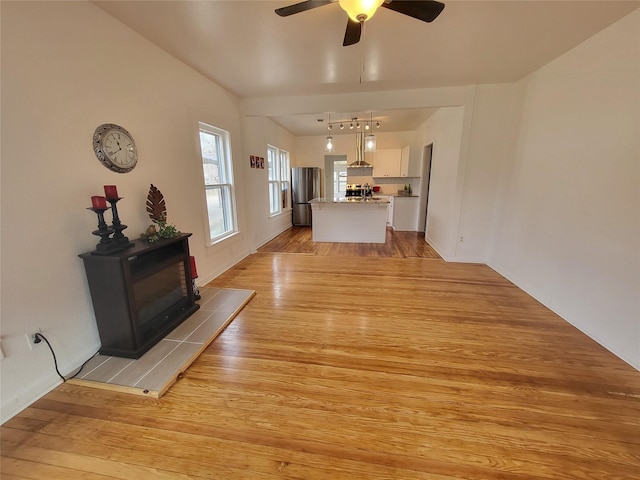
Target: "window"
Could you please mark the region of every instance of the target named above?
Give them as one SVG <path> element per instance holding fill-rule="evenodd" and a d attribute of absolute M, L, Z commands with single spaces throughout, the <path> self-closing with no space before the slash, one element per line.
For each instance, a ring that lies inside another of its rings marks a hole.
<path fill-rule="evenodd" d="M 210 240 L 211 244 L 236 232 L 236 222 L 235 199 L 230 144 L 230 136 L 228 132 L 213 126 L 199 122 L 199 133 L 202 158 Z"/>
<path fill-rule="evenodd" d="M 290 188 L 290 163 L 289 152 L 268 145 L 267 149 L 268 169 L 270 214 L 273 216 L 282 212 L 290 207 L 290 198 L 289 194 Z"/>

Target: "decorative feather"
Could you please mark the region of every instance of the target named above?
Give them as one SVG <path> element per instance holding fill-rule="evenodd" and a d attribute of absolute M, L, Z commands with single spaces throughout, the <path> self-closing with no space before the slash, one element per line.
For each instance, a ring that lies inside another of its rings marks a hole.
<path fill-rule="evenodd" d="M 166 206 L 164 198 L 161 192 L 151 183 L 146 203 L 146 210 L 151 220 L 156 223 L 162 222 L 166 222 Z"/>

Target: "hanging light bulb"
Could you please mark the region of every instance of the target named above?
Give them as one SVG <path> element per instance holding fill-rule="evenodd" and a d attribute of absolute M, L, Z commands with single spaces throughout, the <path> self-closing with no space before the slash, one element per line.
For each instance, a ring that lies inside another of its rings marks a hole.
<path fill-rule="evenodd" d="M 376 138 L 374 134 L 372 133 L 368 133 L 370 134 L 365 137 L 365 151 L 368 152 L 372 152 L 376 150 Z M 365 128 L 369 129 L 369 124 L 373 122 L 372 117 L 372 111 L 370 114 L 370 121 Z"/>
<path fill-rule="evenodd" d="M 372 152 L 376 150 L 376 139 L 375 135 L 371 134 L 370 134 L 365 137 L 365 151 L 368 152 Z"/>
<path fill-rule="evenodd" d="M 376 122 L 376 128 L 380 128 L 380 122 L 378 122 L 380 121 Z"/>
<path fill-rule="evenodd" d="M 332 137 L 330 134 L 328 137 L 327 135 L 327 140 L 325 148 L 325 152 L 330 153 L 334 151 Z"/>
<path fill-rule="evenodd" d="M 365 130 L 369 130 L 370 129 L 370 125 L 368 122 L 365 126 Z"/>
<path fill-rule="evenodd" d="M 332 130 L 332 124 L 329 124 L 328 126 L 328 130 Z"/>
<path fill-rule="evenodd" d="M 339 126 L 341 130 L 344 129 L 344 124 L 342 123 L 341 122 Z"/>
<path fill-rule="evenodd" d="M 354 125 L 352 121 L 350 124 L 350 129 L 353 129 L 354 127 Z"/>

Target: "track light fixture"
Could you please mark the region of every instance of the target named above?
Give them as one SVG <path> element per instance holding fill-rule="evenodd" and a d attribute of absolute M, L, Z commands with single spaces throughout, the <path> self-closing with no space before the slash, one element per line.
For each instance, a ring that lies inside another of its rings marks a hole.
<path fill-rule="evenodd" d="M 359 117 L 353 117 L 348 120 L 343 120 L 336 122 L 331 122 L 331 116 L 329 113 L 329 121 L 327 125 L 327 129 L 332 132 L 334 125 L 340 129 L 340 130 L 344 130 L 347 125 L 351 130 L 355 129 L 358 130 L 362 128 L 367 131 L 372 131 L 375 124 L 375 128 L 380 128 L 381 122 L 379 121 L 373 122 L 372 113 L 370 113 L 370 119 L 362 121 L 357 118 Z"/>

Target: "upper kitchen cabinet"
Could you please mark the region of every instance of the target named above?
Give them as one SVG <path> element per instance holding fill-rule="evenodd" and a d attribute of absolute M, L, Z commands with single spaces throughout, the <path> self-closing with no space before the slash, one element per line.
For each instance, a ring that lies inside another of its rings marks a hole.
<path fill-rule="evenodd" d="M 400 175 L 401 177 L 405 177 L 409 176 L 408 174 L 408 170 L 410 158 L 410 146 L 408 145 L 401 149 L 401 164 Z"/>
<path fill-rule="evenodd" d="M 374 152 L 372 160 L 373 166 L 373 177 L 393 177 L 397 178 L 408 177 L 420 177 L 420 162 L 411 157 L 411 149 L 409 145 L 401 149 L 381 149 Z"/>
<path fill-rule="evenodd" d="M 422 160 L 420 157 L 421 150 L 418 148 L 412 148 L 408 145 L 402 149 L 402 163 L 401 176 L 412 177 L 420 177 L 422 173 L 421 171 L 422 167 Z"/>
<path fill-rule="evenodd" d="M 402 170 L 402 149 L 379 149 L 374 152 L 373 159 L 373 177 L 400 177 Z"/>

